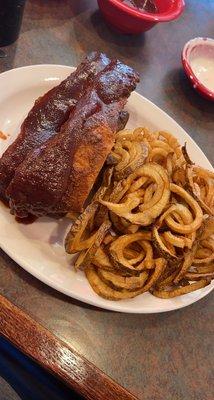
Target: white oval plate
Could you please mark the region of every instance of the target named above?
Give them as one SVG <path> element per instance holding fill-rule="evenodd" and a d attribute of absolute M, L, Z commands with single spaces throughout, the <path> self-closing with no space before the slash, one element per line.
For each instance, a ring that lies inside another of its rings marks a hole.
<path fill-rule="evenodd" d="M 139 296 L 133 299 L 116 302 L 105 300 L 94 293 L 82 272 L 75 272 L 72 266 L 72 257 L 66 255 L 63 246 L 63 240 L 71 221 L 65 218 L 57 221 L 47 217 L 42 218 L 30 225 L 25 225 L 17 223 L 6 207 L 0 203 L 0 246 L 11 258 L 27 271 L 46 284 L 71 297 L 102 308 L 123 312 L 136 313 L 153 313 L 169 311 L 181 308 L 195 302 L 208 294 L 214 288 L 214 282 L 204 289 L 173 299 L 164 300 L 156 298 L 148 293 Z M 0 156 L 18 134 L 21 123 L 37 98 L 57 84 L 75 69 L 71 67 L 56 65 L 36 65 L 10 70 L 0 75 L 0 131 L 11 135 L 7 140 L 0 140 Z M 167 130 L 175 135 L 181 143 L 187 142 L 187 147 L 191 157 L 201 166 L 212 169 L 211 165 L 203 153 L 196 144 L 178 124 L 164 112 L 148 100 L 136 93 L 132 93 L 126 108 L 131 113 L 128 127 L 147 126 L 153 130 Z"/>

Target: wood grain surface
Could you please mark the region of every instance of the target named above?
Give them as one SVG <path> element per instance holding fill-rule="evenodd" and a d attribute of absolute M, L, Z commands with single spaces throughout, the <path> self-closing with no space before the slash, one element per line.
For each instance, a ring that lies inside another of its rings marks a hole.
<path fill-rule="evenodd" d="M 45 327 L 58 338 L 73 348 L 101 370 L 142 400 L 213 400 L 213 361 L 214 357 L 213 334 L 214 311 L 213 306 L 213 293 L 191 306 L 174 312 L 156 315 L 130 315 L 120 314 L 94 308 L 73 300 L 44 285 L 24 271 L 4 253 L 0 251 L 0 293 Z M 214 158 L 213 148 L 214 142 L 214 105 L 201 97 L 192 89 L 182 69 L 180 58 L 181 51 L 186 41 L 197 36 L 213 37 L 214 33 L 213 19 L 214 11 L 214 0 L 187 0 L 184 14 L 177 21 L 159 25 L 140 36 L 126 36 L 116 33 L 106 26 L 97 8 L 97 2 L 93 0 L 81 0 L 77 1 L 65 0 L 28 0 L 23 21 L 22 32 L 19 39 L 15 44 L 4 49 L 8 57 L 0 59 L 0 72 L 23 65 L 46 63 L 76 65 L 87 52 L 98 49 L 105 52 L 112 57 L 117 57 L 137 69 L 142 77 L 137 90 L 171 115 L 191 136 L 199 145 L 213 164 Z"/>
<path fill-rule="evenodd" d="M 0 296 L 0 332 L 8 339 L 13 341 L 13 344 L 26 354 L 35 360 L 41 365 L 59 378 L 61 378 L 77 392 L 85 398 L 91 400 L 95 399 L 100 400 L 106 399 L 111 400 L 133 400 L 137 398 L 130 394 L 124 389 L 109 378 L 103 373 L 81 356 L 73 349 L 58 339 L 51 333 L 2 296 Z"/>

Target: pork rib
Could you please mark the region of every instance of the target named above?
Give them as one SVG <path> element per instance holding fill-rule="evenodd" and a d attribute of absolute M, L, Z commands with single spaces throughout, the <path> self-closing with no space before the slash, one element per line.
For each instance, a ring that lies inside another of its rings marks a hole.
<path fill-rule="evenodd" d="M 68 118 L 69 114 L 75 107 L 78 101 L 85 93 L 86 89 L 92 81 L 94 77 L 108 65 L 111 63 L 106 55 L 101 53 L 94 52 L 89 55 L 69 77 L 37 100 L 21 126 L 21 131 L 18 137 L 9 147 L 0 159 L 0 198 L 6 199 L 5 192 L 7 187 L 12 179 L 17 168 L 24 160 L 30 151 L 35 149 L 58 132 L 63 124 Z"/>
<path fill-rule="evenodd" d="M 26 217 L 29 213 L 39 216 L 43 215 L 64 213 L 70 211 L 81 211 L 90 191 L 101 168 L 114 143 L 115 133 L 117 129 L 119 116 L 132 90 L 134 90 L 139 79 L 137 74 L 129 67 L 115 60 L 94 78 L 93 84 L 88 89 L 85 95 L 81 98 L 76 107 L 70 114 L 68 121 L 62 126 L 60 132 L 28 155 L 17 171 L 7 190 L 7 194 L 10 200 L 11 211 L 20 217 Z"/>

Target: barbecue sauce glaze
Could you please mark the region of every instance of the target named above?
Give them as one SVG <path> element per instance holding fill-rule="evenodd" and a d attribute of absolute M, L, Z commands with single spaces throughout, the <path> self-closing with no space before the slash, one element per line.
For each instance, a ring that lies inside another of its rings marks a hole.
<path fill-rule="evenodd" d="M 121 1 L 130 7 L 135 8 L 139 11 L 151 13 L 157 13 L 158 11 L 157 5 L 156 4 L 154 0 L 123 0 Z"/>

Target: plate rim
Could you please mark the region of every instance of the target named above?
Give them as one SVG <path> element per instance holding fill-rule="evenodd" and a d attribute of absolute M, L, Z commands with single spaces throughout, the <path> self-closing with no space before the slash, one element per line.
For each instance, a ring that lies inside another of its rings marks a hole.
<path fill-rule="evenodd" d="M 32 271 L 28 265 L 23 259 L 20 265 L 20 261 L 16 261 L 16 255 L 9 249 L 5 245 L 0 242 L 0 247 L 17 265 L 25 270 L 30 274 L 43 283 L 60 292 L 83 303 L 88 304 L 97 308 L 105 309 L 110 311 L 114 311 L 122 313 L 137 314 L 155 314 L 172 311 L 178 310 L 188 306 L 195 303 L 200 300 L 206 296 L 213 290 L 214 286 L 214 280 L 210 285 L 205 288 L 206 290 L 200 294 L 198 299 L 191 298 L 183 304 L 167 305 L 162 309 L 158 311 L 153 309 L 149 310 L 130 309 L 129 307 L 125 306 L 120 306 L 121 302 L 114 302 L 100 298 L 94 291 L 93 293 L 95 297 L 94 299 L 89 299 L 85 300 L 77 294 L 71 294 L 59 284 L 57 282 L 53 283 L 48 281 L 48 276 L 40 272 L 38 274 L 36 270 Z M 47 69 L 51 68 L 68 69 L 72 72 L 77 68 L 74 66 L 58 64 L 36 64 L 34 65 L 28 65 L 11 69 L 0 74 L 0 80 L 6 77 L 12 73 L 23 70 L 31 69 L 31 70 L 44 68 Z M 139 93 L 135 91 L 133 93 L 138 97 L 162 113 L 174 123 L 190 138 L 196 148 L 201 152 L 212 170 L 213 170 L 212 164 L 210 162 L 207 157 L 199 146 L 189 134 L 178 124 L 174 118 L 169 115 L 169 114 L 154 103 Z M 97 303 L 96 298 L 102 299 L 105 303 L 101 305 Z M 130 303 L 131 303 L 132 299 L 129 299 Z"/>
<path fill-rule="evenodd" d="M 32 68 L 32 69 L 40 67 L 45 68 L 54 67 L 58 67 L 64 69 L 64 68 L 68 68 L 72 70 L 74 70 L 77 68 L 74 66 L 59 64 L 29 64 L 24 66 L 12 68 L 8 70 L 4 71 L 0 73 L 0 77 L 4 76 L 12 72 L 27 69 Z"/>

